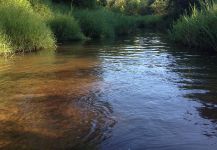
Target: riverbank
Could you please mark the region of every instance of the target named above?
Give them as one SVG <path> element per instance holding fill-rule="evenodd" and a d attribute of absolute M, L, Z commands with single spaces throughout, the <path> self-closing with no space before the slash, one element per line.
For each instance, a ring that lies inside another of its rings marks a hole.
<path fill-rule="evenodd" d="M 54 3 L 49 1 L 8 0 L 10 1 L 0 1 L 0 48 L 0 54 L 7 54 L 19 52 L 29 52 L 38 50 L 43 49 L 55 49 L 57 43 L 60 43 L 78 40 L 90 39 L 109 38 L 123 35 L 131 33 L 137 29 L 141 27 L 145 28 L 149 27 L 153 28 L 157 28 L 160 23 L 158 22 L 162 22 L 162 17 L 156 15 L 138 16 L 130 16 L 116 12 L 114 12 L 106 8 L 100 7 L 93 9 L 77 9 L 73 8 L 68 5 Z"/>
<path fill-rule="evenodd" d="M 200 10 L 199 10 L 195 7 L 192 8 L 192 13 L 189 15 L 185 15 L 181 16 L 179 20 L 174 23 L 171 30 L 169 35 L 171 40 L 180 45 L 184 45 L 184 46 L 198 50 L 207 51 L 216 51 L 217 53 L 217 29 L 216 31 L 217 23 L 217 4 L 213 2 L 213 5 L 208 5 L 204 8 Z"/>

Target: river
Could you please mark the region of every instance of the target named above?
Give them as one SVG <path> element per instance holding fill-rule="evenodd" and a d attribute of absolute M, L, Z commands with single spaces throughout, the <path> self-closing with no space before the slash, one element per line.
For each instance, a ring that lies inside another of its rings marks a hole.
<path fill-rule="evenodd" d="M 44 50 L 36 53 L 15 55 L 10 58 L 0 58 L 0 149 L 49 150 L 73 149 L 90 150 L 184 150 L 216 150 L 217 144 L 217 56 L 213 54 L 208 54 L 176 47 L 170 44 L 162 34 L 154 33 L 143 33 L 115 40 L 91 41 L 62 45 L 55 51 Z"/>

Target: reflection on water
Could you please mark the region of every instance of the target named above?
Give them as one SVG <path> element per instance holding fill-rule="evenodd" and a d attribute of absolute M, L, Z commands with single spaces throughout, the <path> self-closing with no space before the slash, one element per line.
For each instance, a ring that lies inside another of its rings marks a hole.
<path fill-rule="evenodd" d="M 169 45 L 162 35 L 147 33 L 113 41 L 104 41 L 80 43 L 62 46 L 55 52 L 47 51 L 31 54 L 15 56 L 9 60 L 1 58 L 0 64 L 0 149 L 46 149 L 50 150 L 59 149 L 82 149 L 129 150 L 157 149 L 172 150 L 189 150 L 193 149 L 202 150 L 216 150 L 217 144 L 217 60 L 215 55 L 200 54 L 198 51 L 194 53 L 187 50 L 180 50 Z"/>
<path fill-rule="evenodd" d="M 217 97 L 217 73 L 216 56 L 202 55 L 195 54 L 193 55 L 186 55 L 186 54 L 181 57 L 185 57 L 185 61 L 182 61 L 182 59 L 177 59 L 176 64 L 177 66 L 173 69 L 171 69 L 175 72 L 182 72 L 178 74 L 183 78 L 179 81 L 180 85 L 180 88 L 184 89 L 187 93 L 183 96 L 187 98 L 187 99 L 196 101 L 200 103 L 200 104 L 196 109 L 198 110 L 199 114 L 202 118 L 208 119 L 215 124 L 203 123 L 204 126 L 209 126 L 211 125 L 213 130 L 209 131 L 205 130 L 204 133 L 205 135 L 210 136 L 216 137 L 217 135 Z M 201 124 L 200 122 L 196 122 L 195 124 Z"/>

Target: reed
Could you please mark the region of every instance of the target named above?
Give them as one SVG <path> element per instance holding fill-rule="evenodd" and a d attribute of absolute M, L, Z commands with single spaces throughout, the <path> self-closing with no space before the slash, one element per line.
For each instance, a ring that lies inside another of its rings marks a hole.
<path fill-rule="evenodd" d="M 171 31 L 170 32 L 170 38 L 176 42 L 177 43 L 187 46 L 191 48 L 195 48 L 203 50 L 208 50 L 217 51 L 217 29 L 216 31 L 217 23 L 217 6 L 215 3 L 213 6 L 209 6 L 205 9 L 201 10 L 199 10 L 194 7 L 192 9 L 192 14 L 190 15 L 185 15 L 181 17 L 178 21 L 174 23 Z"/>

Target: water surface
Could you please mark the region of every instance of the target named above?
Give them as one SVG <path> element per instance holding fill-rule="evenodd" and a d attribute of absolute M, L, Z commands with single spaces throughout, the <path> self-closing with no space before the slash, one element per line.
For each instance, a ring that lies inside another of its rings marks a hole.
<path fill-rule="evenodd" d="M 61 46 L 57 51 L 42 51 L 37 53 L 13 56 L 9 59 L 1 58 L 0 63 L 0 149 L 23 149 L 28 150 L 34 149 L 55 150 L 76 149 L 129 150 L 194 150 L 216 150 L 217 144 L 217 56 L 198 52 L 194 52 L 172 46 L 166 41 L 164 35 L 149 33 L 124 38 L 114 41 L 103 41 L 87 42 Z"/>

